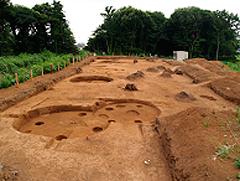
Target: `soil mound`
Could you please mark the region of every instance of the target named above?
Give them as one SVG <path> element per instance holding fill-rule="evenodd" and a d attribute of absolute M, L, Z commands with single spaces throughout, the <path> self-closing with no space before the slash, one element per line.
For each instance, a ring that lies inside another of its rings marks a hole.
<path fill-rule="evenodd" d="M 208 81 L 216 77 L 216 74 L 202 69 L 198 67 L 193 65 L 187 65 L 189 64 L 182 66 L 180 68 L 184 73 L 185 74 L 191 78 L 193 79 L 193 83 L 200 83 Z"/>
<path fill-rule="evenodd" d="M 199 65 L 204 68 L 219 75 L 225 75 L 225 72 L 229 70 L 229 68 L 222 63 L 218 61 L 208 61 L 207 59 L 201 58 L 194 58 L 196 59 L 192 59 L 185 61 L 189 64 L 195 64 Z"/>
<path fill-rule="evenodd" d="M 128 83 L 125 87 L 124 89 L 127 91 L 138 91 L 138 90 L 135 84 L 130 84 Z"/>
<path fill-rule="evenodd" d="M 189 102 L 197 100 L 196 99 L 193 95 L 184 91 L 182 91 L 176 95 L 175 98 L 177 101 L 185 102 Z"/>
<path fill-rule="evenodd" d="M 147 72 L 159 73 L 158 72 L 161 72 L 165 70 L 168 70 L 168 69 L 161 65 L 156 67 L 151 67 L 146 69 Z M 170 70 L 170 69 L 169 70 Z"/>
<path fill-rule="evenodd" d="M 135 59 L 133 61 L 134 64 L 138 63 L 138 61 L 139 60 Z"/>
<path fill-rule="evenodd" d="M 136 80 L 144 77 L 144 73 L 142 71 L 138 71 L 136 72 L 131 74 L 127 76 L 127 79 L 130 80 Z"/>
<path fill-rule="evenodd" d="M 199 180 L 203 181 L 207 180 L 216 181 L 223 180 L 223 178 L 228 178 L 229 176 L 234 179 L 238 171 L 232 165 L 234 160 L 228 161 L 224 161 L 215 157 L 217 148 L 225 142 L 232 144 L 233 139 L 228 134 L 230 134 L 226 127 L 222 128 L 220 125 L 224 126 L 227 121 L 235 119 L 235 115 L 232 111 L 218 112 L 203 108 L 191 108 L 171 116 L 163 118 L 163 122 L 161 126 L 162 138 L 162 143 L 166 158 L 168 161 L 173 180 Z M 223 135 L 228 135 L 227 138 Z M 211 137 L 208 135 L 211 134 Z"/>
<path fill-rule="evenodd" d="M 210 83 L 209 86 L 215 93 L 219 95 L 225 99 L 235 103 L 238 104 L 240 104 L 240 84 L 239 77 L 237 78 L 224 78 L 216 80 Z"/>
<path fill-rule="evenodd" d="M 160 76 L 166 78 L 172 78 L 172 76 L 170 72 L 166 70 L 164 70 L 161 74 Z"/>
<path fill-rule="evenodd" d="M 161 71 L 166 70 L 166 67 L 165 67 L 161 65 L 157 66 L 157 68 Z"/>
<path fill-rule="evenodd" d="M 165 60 L 162 62 L 165 62 L 172 66 L 181 66 L 185 64 L 183 61 L 169 60 Z"/>
<path fill-rule="evenodd" d="M 184 72 L 181 67 L 176 67 L 173 72 L 178 75 L 183 75 Z"/>
<path fill-rule="evenodd" d="M 146 71 L 149 72 L 158 73 L 160 70 L 156 67 L 149 67 L 151 68 L 147 68 Z"/>

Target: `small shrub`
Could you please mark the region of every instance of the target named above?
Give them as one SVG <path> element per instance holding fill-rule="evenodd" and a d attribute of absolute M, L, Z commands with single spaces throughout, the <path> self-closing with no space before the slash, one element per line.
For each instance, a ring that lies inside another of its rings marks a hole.
<path fill-rule="evenodd" d="M 236 159 L 234 163 L 235 167 L 239 169 L 240 169 L 240 157 Z"/>
<path fill-rule="evenodd" d="M 209 127 L 209 123 L 208 120 L 204 120 L 202 123 L 204 128 L 208 128 Z"/>
<path fill-rule="evenodd" d="M 219 147 L 218 148 L 216 152 L 216 155 L 221 158 L 224 159 L 228 157 L 231 151 L 231 146 L 223 145 L 222 145 Z"/>

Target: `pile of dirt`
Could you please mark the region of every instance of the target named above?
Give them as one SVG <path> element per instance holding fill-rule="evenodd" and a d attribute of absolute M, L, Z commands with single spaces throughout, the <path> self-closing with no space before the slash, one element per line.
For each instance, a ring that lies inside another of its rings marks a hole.
<path fill-rule="evenodd" d="M 2 111 L 10 107 L 23 100 L 39 93 L 50 88 L 56 83 L 66 78 L 74 75 L 81 72 L 81 67 L 85 65 L 87 65 L 92 61 L 92 57 L 90 57 L 78 63 L 75 63 L 75 64 L 68 67 L 63 70 L 53 74 L 45 74 L 47 75 L 37 77 L 22 84 L 17 88 L 13 86 L 6 89 L 1 89 L 0 92 L 0 111 Z"/>
<path fill-rule="evenodd" d="M 142 71 L 138 71 L 136 72 L 131 74 L 127 76 L 127 79 L 130 80 L 136 80 L 144 77 L 144 73 Z"/>
<path fill-rule="evenodd" d="M 230 133 L 224 126 L 227 120 L 235 120 L 235 115 L 232 111 L 218 112 L 203 108 L 190 108 L 174 115 L 163 118 L 160 131 L 161 135 L 161 141 L 166 159 L 167 159 L 173 180 L 194 180 L 203 181 L 207 180 L 212 181 L 227 180 L 227 178 L 235 179 L 238 170 L 233 167 L 233 159 L 222 160 L 216 156 L 216 151 L 219 146 L 224 143 L 233 144 L 234 139 L 231 138 Z"/>
<path fill-rule="evenodd" d="M 138 91 L 138 89 L 135 84 L 131 84 L 129 83 L 125 86 L 124 90 L 129 91 Z"/>
<path fill-rule="evenodd" d="M 16 170 L 4 165 L 3 166 L 0 162 L 0 180 L 3 181 L 17 181 L 18 179 L 18 171 L 16 171 Z"/>
<path fill-rule="evenodd" d="M 149 67 L 151 68 L 147 68 L 146 71 L 149 72 L 158 73 L 160 70 L 156 67 Z"/>
<path fill-rule="evenodd" d="M 163 60 L 163 62 L 167 63 L 172 66 L 181 66 L 185 64 L 183 61 L 167 60 Z"/>
<path fill-rule="evenodd" d="M 182 68 L 178 66 L 174 68 L 173 72 L 178 75 L 183 75 L 184 71 L 181 69 Z"/>
<path fill-rule="evenodd" d="M 230 70 L 229 69 L 229 68 L 222 63 L 218 61 L 208 61 L 207 59 L 201 58 L 193 58 L 195 59 L 190 59 L 186 61 L 189 64 L 195 64 L 199 65 L 204 68 L 219 75 L 225 75 L 225 72 Z"/>
<path fill-rule="evenodd" d="M 184 73 L 185 74 L 191 78 L 193 79 L 193 83 L 196 83 L 194 84 L 205 82 L 210 80 L 216 77 L 216 74 L 205 70 L 200 68 L 196 66 L 187 64 L 187 65 L 180 66 L 180 68 Z"/>
<path fill-rule="evenodd" d="M 160 65 L 156 67 L 161 71 L 167 70 L 166 69 L 166 67 L 162 65 Z"/>
<path fill-rule="evenodd" d="M 161 75 L 159 76 L 166 78 L 172 78 L 172 75 L 169 71 L 165 70 L 161 73 Z"/>
<path fill-rule="evenodd" d="M 184 102 L 189 102 L 197 100 L 196 99 L 193 95 L 184 91 L 182 91 L 176 95 L 175 98 L 177 101 Z"/>
<path fill-rule="evenodd" d="M 219 95 L 225 99 L 235 103 L 238 104 L 240 104 L 240 80 L 239 82 L 240 76 L 239 76 L 235 78 L 230 78 L 226 77 L 221 79 L 216 80 L 210 83 L 209 86 L 215 93 Z"/>
<path fill-rule="evenodd" d="M 134 64 L 138 63 L 138 61 L 139 60 L 135 59 L 133 61 Z"/>
<path fill-rule="evenodd" d="M 172 70 L 165 68 L 167 67 L 165 67 L 161 65 L 160 66 L 154 67 L 150 67 L 145 70 L 148 72 L 156 73 L 161 72 L 165 70 L 168 70 L 169 72 Z"/>

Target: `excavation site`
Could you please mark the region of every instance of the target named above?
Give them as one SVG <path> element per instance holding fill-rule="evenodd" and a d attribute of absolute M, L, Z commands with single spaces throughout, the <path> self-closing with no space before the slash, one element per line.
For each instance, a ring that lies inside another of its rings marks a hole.
<path fill-rule="evenodd" d="M 218 149 L 222 146 L 236 145 L 239 141 L 240 131 L 237 121 L 237 108 L 240 103 L 240 75 L 231 71 L 223 64 L 217 61 L 208 61 L 204 59 L 192 59 L 184 61 L 175 61 L 170 59 L 111 56 L 91 56 L 55 73 L 34 78 L 16 87 L 12 87 L 0 90 L 0 159 L 2 164 L 0 178 L 7 180 L 34 181 L 57 181 L 61 180 L 78 181 L 102 181 L 111 180 L 118 181 L 122 180 L 147 181 L 208 181 L 218 181 L 226 179 L 237 174 L 238 170 L 232 166 L 233 156 L 237 148 L 233 147 L 233 151 L 229 155 L 229 159 L 222 159 Z"/>

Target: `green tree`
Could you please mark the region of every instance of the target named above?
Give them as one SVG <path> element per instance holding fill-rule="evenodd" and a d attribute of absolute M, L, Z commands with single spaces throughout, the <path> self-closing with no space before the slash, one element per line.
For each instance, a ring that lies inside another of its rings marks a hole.
<path fill-rule="evenodd" d="M 9 0 L 0 0 L 0 56 L 5 55 L 7 55 L 13 53 L 14 43 L 14 37 L 12 36 L 9 22 L 7 20 L 10 13 L 10 4 Z"/>

